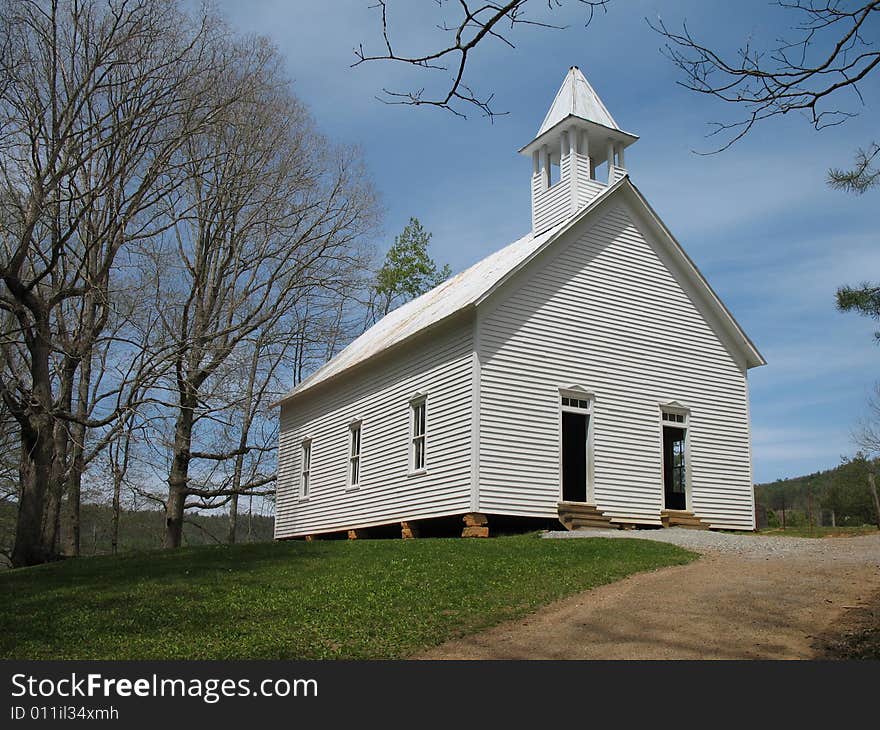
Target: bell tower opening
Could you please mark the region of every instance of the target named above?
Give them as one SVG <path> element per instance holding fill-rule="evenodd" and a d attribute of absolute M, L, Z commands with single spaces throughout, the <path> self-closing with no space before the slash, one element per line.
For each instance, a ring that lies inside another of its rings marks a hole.
<path fill-rule="evenodd" d="M 571 66 L 534 140 L 519 151 L 532 159 L 532 229 L 535 236 L 574 215 L 593 200 L 604 188 L 615 183 L 627 173 L 624 162 L 624 149 L 637 140 L 638 136 L 622 131 L 577 66 Z"/>

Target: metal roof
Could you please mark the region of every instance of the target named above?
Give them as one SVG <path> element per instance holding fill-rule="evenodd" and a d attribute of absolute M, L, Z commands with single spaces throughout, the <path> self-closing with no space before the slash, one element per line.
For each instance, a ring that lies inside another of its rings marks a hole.
<path fill-rule="evenodd" d="M 570 221 L 565 221 L 536 237 L 530 233 L 487 257 L 419 297 L 390 312 L 320 368 L 287 393 L 282 402 L 365 361 L 475 303 L 509 273 L 538 249 L 561 227 Z"/>
<path fill-rule="evenodd" d="M 597 94 L 578 67 L 572 66 L 569 70 L 536 136 L 539 137 L 569 116 L 573 115 L 615 130 L 621 130 Z"/>

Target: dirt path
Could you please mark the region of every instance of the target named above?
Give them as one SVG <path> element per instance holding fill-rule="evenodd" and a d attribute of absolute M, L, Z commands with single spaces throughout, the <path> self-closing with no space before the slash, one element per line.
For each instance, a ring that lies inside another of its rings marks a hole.
<path fill-rule="evenodd" d="M 559 601 L 525 618 L 506 623 L 476 635 L 448 642 L 419 657 L 429 659 L 701 659 L 812 658 L 817 637 L 834 630 L 835 624 L 844 622 L 846 612 L 866 603 L 880 587 L 880 536 L 819 540 L 781 554 L 771 541 L 764 556 L 759 546 L 744 555 L 740 549 L 703 548 L 704 556 L 691 564 L 641 574 Z M 778 538 L 749 536 L 750 540 L 772 541 Z"/>

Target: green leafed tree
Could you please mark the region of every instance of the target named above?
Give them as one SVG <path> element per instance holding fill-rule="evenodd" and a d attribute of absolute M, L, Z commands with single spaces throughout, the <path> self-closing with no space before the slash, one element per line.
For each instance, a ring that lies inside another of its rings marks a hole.
<path fill-rule="evenodd" d="M 861 315 L 876 320 L 880 319 L 880 286 L 874 283 L 865 282 L 857 286 L 844 286 L 839 288 L 836 295 L 838 310 L 845 312 L 855 312 Z M 874 333 L 876 341 L 880 342 L 880 329 Z"/>
<path fill-rule="evenodd" d="M 412 217 L 400 235 L 396 236 L 393 244 L 388 251 L 382 265 L 376 273 L 375 282 L 371 290 L 368 325 L 380 319 L 392 310 L 430 290 L 450 277 L 452 272 L 448 264 L 439 269 L 427 250 L 432 234 L 425 229 L 417 218 Z"/>

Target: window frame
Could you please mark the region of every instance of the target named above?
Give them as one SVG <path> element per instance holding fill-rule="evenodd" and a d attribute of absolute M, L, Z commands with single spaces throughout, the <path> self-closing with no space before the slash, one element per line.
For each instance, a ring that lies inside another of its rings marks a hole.
<path fill-rule="evenodd" d="M 410 411 L 409 428 L 409 449 L 410 453 L 409 460 L 409 475 L 418 475 L 427 473 L 427 441 L 428 431 L 427 408 L 427 394 L 420 394 L 410 399 L 409 404 Z M 418 463 L 418 445 L 419 441 L 421 445 L 421 464 Z M 422 429 L 420 433 L 416 430 L 420 421 Z M 420 408 L 422 414 L 419 420 L 418 415 Z"/>
<path fill-rule="evenodd" d="M 309 500 L 311 495 L 311 474 L 312 454 L 313 440 L 308 437 L 301 440 L 300 445 L 300 462 L 298 491 L 299 501 L 304 502 Z"/>
<path fill-rule="evenodd" d="M 348 454 L 347 479 L 347 490 L 354 491 L 360 488 L 362 477 L 362 473 L 361 468 L 362 464 L 363 442 L 363 423 L 360 419 L 350 422 L 348 429 L 349 437 L 348 441 L 349 445 Z"/>

